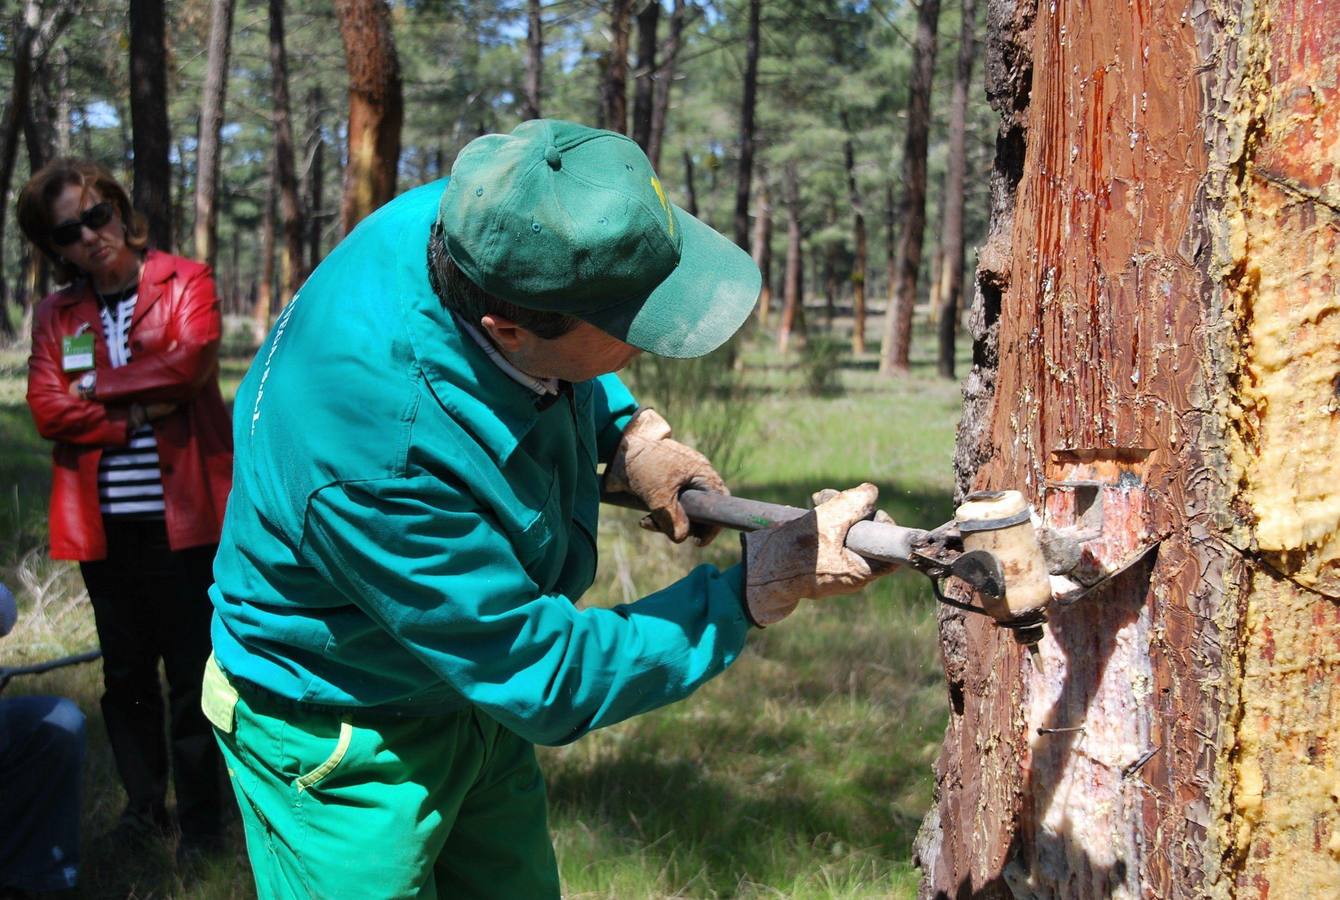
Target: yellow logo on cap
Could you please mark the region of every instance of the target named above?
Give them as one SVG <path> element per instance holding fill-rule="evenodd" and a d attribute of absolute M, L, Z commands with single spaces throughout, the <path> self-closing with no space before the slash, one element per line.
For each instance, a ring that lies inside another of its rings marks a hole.
<path fill-rule="evenodd" d="M 656 176 L 651 176 L 650 182 L 655 191 L 659 201 L 667 216 L 668 227 L 670 236 L 674 236 L 674 218 L 661 184 Z"/>

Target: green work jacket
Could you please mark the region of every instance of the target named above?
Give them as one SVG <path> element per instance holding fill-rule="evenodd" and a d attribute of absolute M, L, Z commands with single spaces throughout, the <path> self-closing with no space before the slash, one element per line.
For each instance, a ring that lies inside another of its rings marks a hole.
<path fill-rule="evenodd" d="M 233 680 L 303 704 L 413 715 L 439 714 L 474 704 L 504 726 L 537 743 L 560 743 L 686 696 L 735 660 L 747 633 L 739 568 L 698 567 L 679 582 L 634 603 L 610 609 L 576 607 L 596 575 L 599 462 L 609 460 L 637 404 L 614 374 L 568 386 L 548 403 L 501 371 L 456 323 L 429 286 L 427 240 L 445 180 L 407 192 L 366 219 L 324 260 L 280 316 L 239 388 L 234 408 L 234 480 L 215 568 L 213 640 L 217 662 Z"/>

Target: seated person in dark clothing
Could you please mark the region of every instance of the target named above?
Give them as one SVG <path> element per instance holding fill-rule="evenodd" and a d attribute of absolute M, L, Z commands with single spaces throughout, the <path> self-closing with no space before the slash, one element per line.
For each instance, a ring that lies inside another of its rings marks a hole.
<path fill-rule="evenodd" d="M 85 741 L 85 717 L 69 699 L 47 696 L 0 698 L 0 824 L 0 897 L 60 891 L 75 887 L 78 872 L 80 795 Z M 0 583 L 0 637 L 11 630 L 17 618 L 16 598 Z"/>

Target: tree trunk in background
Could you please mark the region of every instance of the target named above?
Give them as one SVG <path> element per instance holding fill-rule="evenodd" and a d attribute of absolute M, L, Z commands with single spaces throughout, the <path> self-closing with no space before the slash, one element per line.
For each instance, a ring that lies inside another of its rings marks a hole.
<path fill-rule="evenodd" d="M 968 375 L 956 462 L 960 489 L 1019 488 L 1057 525 L 1074 521 L 1081 498 L 1105 531 L 1099 555 L 1117 559 L 1146 539 L 1161 541 L 1155 557 L 1082 602 L 1052 610 L 1038 669 L 991 622 L 946 611 L 940 618 L 952 714 L 937 768 L 937 801 L 916 843 L 927 897 L 1333 897 L 1340 879 L 1340 809 L 1336 802 L 1336 747 L 1340 745 L 1340 463 L 1337 455 L 1336 348 L 1340 343 L 1340 199 L 1333 167 L 1340 134 L 1340 9 L 1272 0 L 1189 11 L 1180 5 L 1133 8 L 1117 0 L 1058 0 L 1053 4 L 989 0 L 988 95 L 1000 116 L 989 236 L 979 255 L 973 372 Z"/>
<path fill-rule="evenodd" d="M 259 240 L 260 272 L 252 314 L 255 337 L 258 342 L 263 341 L 269 329 L 271 314 L 273 310 L 273 287 L 275 279 L 275 210 L 277 202 L 277 180 L 276 165 L 272 149 L 266 198 L 263 210 Z"/>
<path fill-rule="evenodd" d="M 284 25 L 284 0 L 269 0 L 269 49 L 272 74 L 272 118 L 274 130 L 274 150 L 276 185 L 284 239 L 284 249 L 280 270 L 281 303 L 286 304 L 297 292 L 306 276 L 303 257 L 304 245 L 304 218 L 299 198 L 294 159 L 294 144 L 291 121 Z"/>
<path fill-rule="evenodd" d="M 896 255 L 897 245 L 897 228 L 898 216 L 893 181 L 888 181 L 885 186 L 885 205 L 884 214 L 885 236 L 885 274 L 886 278 L 885 293 L 891 296 L 896 279 L 897 263 Z"/>
<path fill-rule="evenodd" d="M 939 281 L 938 372 L 943 378 L 955 378 L 955 340 L 957 336 L 963 283 L 964 247 L 964 193 L 967 102 L 976 51 L 976 0 L 962 0 L 960 42 L 950 111 L 949 146 L 944 195 L 944 214 L 941 243 L 941 276 Z"/>
<path fill-rule="evenodd" d="M 745 50 L 745 62 L 740 133 L 740 160 L 737 184 L 734 223 L 734 242 L 743 249 L 747 249 L 749 245 L 749 203 L 755 146 L 755 121 L 760 35 L 760 12 L 761 0 L 749 0 L 749 9 Z"/>
<path fill-rule="evenodd" d="M 349 76 L 348 152 L 341 209 L 342 231 L 347 234 L 362 218 L 395 196 L 403 112 L 402 84 L 398 59 L 392 35 L 389 9 L 384 0 L 335 0 Z"/>
<path fill-rule="evenodd" d="M 55 144 L 56 156 L 64 157 L 72 154 L 71 111 L 73 104 L 72 90 L 70 84 L 70 60 L 68 50 L 63 46 L 56 49 L 56 81 L 57 95 L 56 99 Z"/>
<path fill-rule="evenodd" d="M 683 160 L 685 172 L 685 183 L 686 199 L 685 210 L 696 217 L 698 210 L 693 159 L 691 153 L 686 149 L 683 153 Z"/>
<path fill-rule="evenodd" d="M 42 6 L 37 0 L 25 0 L 12 45 L 13 61 L 13 78 L 3 120 L 0 124 L 0 202 L 0 242 L 3 242 L 10 203 L 3 199 L 9 197 L 20 137 L 31 100 L 33 76 L 71 15 L 67 4 L 57 4 L 43 15 Z M 9 316 L 9 283 L 3 271 L 3 253 L 0 253 L 0 337 L 13 338 L 16 332 Z"/>
<path fill-rule="evenodd" d="M 772 263 L 771 241 L 772 235 L 772 210 L 769 200 L 769 192 L 766 173 L 760 169 L 759 190 L 756 195 L 758 204 L 753 238 L 752 255 L 762 277 L 761 290 L 757 306 L 757 320 L 760 327 L 767 327 L 772 297 L 771 267 Z"/>
<path fill-rule="evenodd" d="M 327 215 L 324 209 L 325 152 L 326 146 L 322 129 L 323 117 L 323 93 L 318 85 L 311 89 L 308 99 L 308 105 L 312 115 L 310 131 L 311 138 L 310 163 L 307 170 L 307 240 L 308 244 L 306 266 L 309 273 L 314 270 L 321 260 L 321 240 L 322 224 Z"/>
<path fill-rule="evenodd" d="M 522 113 L 524 119 L 541 118 L 541 102 L 543 75 L 543 25 L 540 0 L 527 0 L 527 48 L 525 82 L 525 95 Z"/>
<path fill-rule="evenodd" d="M 879 372 L 886 375 L 903 374 L 908 371 L 913 309 L 915 305 L 925 226 L 927 152 L 930 120 L 930 104 L 937 44 L 939 0 L 922 0 L 918 10 L 918 26 L 909 88 L 908 119 L 904 148 L 905 200 L 902 206 L 904 214 L 882 343 Z"/>
<path fill-rule="evenodd" d="M 150 245 L 165 252 L 173 250 L 173 232 L 170 153 L 170 128 L 167 109 L 165 14 L 163 0 L 129 0 L 130 104 L 133 150 L 133 206 L 147 217 Z"/>
<path fill-rule="evenodd" d="M 844 158 L 848 191 L 848 202 L 852 210 L 853 222 L 854 257 L 851 278 L 853 293 L 853 319 L 852 352 L 856 354 L 865 354 L 866 280 L 868 250 L 866 228 L 862 195 L 858 189 L 855 172 L 854 146 L 848 113 L 844 109 L 840 114 L 841 125 L 846 136 L 844 142 Z"/>
<path fill-rule="evenodd" d="M 234 0 L 212 0 L 206 74 L 201 103 L 200 135 L 197 156 L 194 208 L 194 250 L 196 258 L 214 267 L 217 253 L 217 200 L 219 179 L 220 137 L 225 111 Z"/>
<path fill-rule="evenodd" d="M 791 332 L 795 328 L 799 308 L 803 302 L 801 296 L 801 269 L 802 263 L 798 176 L 794 162 L 788 162 L 785 167 L 784 184 L 787 221 L 787 249 L 783 293 L 783 304 L 778 331 L 778 350 L 784 354 L 789 347 Z"/>
<path fill-rule="evenodd" d="M 603 74 L 600 85 L 600 127 L 624 134 L 628 134 L 627 115 L 627 86 L 629 39 L 631 12 L 633 0 L 611 0 L 609 5 L 611 41 L 604 59 Z"/>
<path fill-rule="evenodd" d="M 685 0 L 674 0 L 666 44 L 660 55 L 661 61 L 654 85 L 652 122 L 648 142 L 647 154 L 654 168 L 659 172 L 660 159 L 677 60 L 681 45 L 685 14 Z"/>
<path fill-rule="evenodd" d="M 632 119 L 632 137 L 645 152 L 649 151 L 654 109 L 654 89 L 656 74 L 657 31 L 661 12 L 660 0 L 646 0 L 645 8 L 636 15 L 638 42 L 636 68 L 634 79 L 634 101 Z"/>

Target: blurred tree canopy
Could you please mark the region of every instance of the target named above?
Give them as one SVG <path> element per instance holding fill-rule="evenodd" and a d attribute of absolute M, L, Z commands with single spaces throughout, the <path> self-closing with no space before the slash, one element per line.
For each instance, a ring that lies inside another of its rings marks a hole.
<path fill-rule="evenodd" d="M 869 257 L 863 282 L 873 307 L 888 301 L 888 265 L 898 230 L 903 171 L 902 151 L 916 7 L 906 0 L 766 0 L 761 5 L 751 217 L 765 194 L 780 211 L 787 166 L 796 169 L 805 295 L 811 303 L 850 304 L 856 253 L 846 149 L 869 236 Z M 608 96 L 613 47 L 628 47 L 623 86 L 631 112 L 639 76 L 670 81 L 659 170 L 672 200 L 688 207 L 691 193 L 700 217 L 727 235 L 734 233 L 750 0 L 663 0 L 660 16 L 645 15 L 649 0 L 554 0 L 537 4 L 542 28 L 539 108 L 544 115 L 597 124 Z M 93 158 L 133 185 L 129 23 L 126 4 L 109 0 L 0 0 L 0 84 L 15 84 L 19 66 L 30 66 L 28 97 L 1 96 L 15 154 L 0 238 L 7 303 L 0 324 L 13 334 L 45 280 L 14 227 L 13 204 L 34 163 L 68 152 Z M 403 93 L 403 122 L 394 180 L 398 191 L 446 175 L 459 148 L 479 134 L 512 129 L 527 108 L 527 51 L 533 0 L 394 0 L 387 4 Z M 269 14 L 277 0 L 235 0 L 218 168 L 216 273 L 228 313 L 249 314 L 267 272 L 278 304 L 288 300 L 276 265 L 264 265 L 264 254 L 284 252 L 261 232 L 283 226 L 267 209 L 275 202 L 275 106 Z M 282 0 L 290 119 L 308 268 L 339 240 L 350 106 L 349 77 L 335 1 Z M 197 254 L 194 201 L 212 0 L 160 0 L 165 12 L 172 244 L 179 254 Z M 949 108 L 960 29 L 960 0 L 946 0 L 939 24 L 940 50 L 930 102 L 929 199 L 922 297 L 937 276 Z M 965 242 L 969 266 L 985 228 L 987 191 L 995 125 L 979 81 L 971 89 L 967 121 Z M 64 19 L 39 60 L 23 47 L 25 15 Z M 785 218 L 774 211 L 772 266 L 777 286 L 786 254 Z M 639 27 L 656 26 L 655 69 L 639 70 Z M 671 33 L 677 7 L 681 30 L 674 48 Z M 627 34 L 618 41 L 621 14 Z"/>

